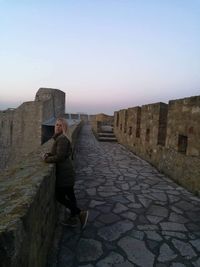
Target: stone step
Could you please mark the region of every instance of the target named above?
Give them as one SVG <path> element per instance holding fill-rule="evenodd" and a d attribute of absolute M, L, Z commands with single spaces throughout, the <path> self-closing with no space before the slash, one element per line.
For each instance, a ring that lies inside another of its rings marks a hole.
<path fill-rule="evenodd" d="M 113 133 L 113 131 L 111 129 L 110 131 L 108 130 L 109 131 L 103 130 L 102 129 L 102 133 Z"/>
<path fill-rule="evenodd" d="M 104 137 L 98 136 L 98 141 L 107 142 L 117 142 L 117 138 L 115 137 Z"/>
<path fill-rule="evenodd" d="M 97 136 L 102 137 L 115 137 L 114 133 L 108 133 L 102 132 L 97 134 L 99 135 Z"/>

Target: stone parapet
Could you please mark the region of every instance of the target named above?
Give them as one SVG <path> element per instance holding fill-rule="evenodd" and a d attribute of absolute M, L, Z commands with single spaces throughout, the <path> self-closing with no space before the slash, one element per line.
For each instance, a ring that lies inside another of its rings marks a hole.
<path fill-rule="evenodd" d="M 53 140 L 50 140 L 35 152 L 29 154 L 18 164 L 14 166 L 0 175 L 0 255 L 1 267 L 45 267 L 47 255 L 54 234 L 57 217 L 57 209 L 54 195 L 55 177 L 55 168 L 54 164 L 46 164 L 41 159 L 41 154 L 50 150 Z M 69 130 L 69 135 L 74 147 L 81 125 L 81 124 L 73 125 Z"/>
<path fill-rule="evenodd" d="M 195 96 L 182 99 L 174 100 L 169 101 L 169 104 L 161 103 L 148 104 L 141 107 L 135 107 L 121 110 L 114 112 L 114 132 L 119 142 L 128 148 L 136 154 L 149 162 L 163 172 L 188 189 L 197 194 L 200 195 L 200 114 L 200 96 Z"/>
<path fill-rule="evenodd" d="M 197 195 L 200 196 L 200 158 L 183 154 L 176 151 L 174 149 L 162 148 L 161 150 L 156 152 L 155 154 L 156 160 L 156 164 L 155 166 L 162 172 L 166 174 L 174 180 L 179 184 L 180 184 Z"/>

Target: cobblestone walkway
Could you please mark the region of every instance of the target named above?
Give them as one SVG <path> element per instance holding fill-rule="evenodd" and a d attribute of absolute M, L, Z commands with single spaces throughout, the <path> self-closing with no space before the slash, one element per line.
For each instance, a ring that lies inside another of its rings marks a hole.
<path fill-rule="evenodd" d="M 99 143 L 93 135 L 89 126 L 84 126 L 77 148 L 76 159 L 77 176 L 76 193 L 80 207 L 87 207 L 90 211 L 88 224 L 84 231 L 59 226 L 62 231 L 61 239 L 58 244 L 57 258 L 51 261 L 51 266 L 62 267 L 127 267 L 136 266 L 149 267 L 153 266 L 160 267 L 167 267 L 200 266 L 200 199 L 195 197 L 190 193 L 170 180 L 146 162 L 137 157 L 122 146 L 116 143 Z"/>

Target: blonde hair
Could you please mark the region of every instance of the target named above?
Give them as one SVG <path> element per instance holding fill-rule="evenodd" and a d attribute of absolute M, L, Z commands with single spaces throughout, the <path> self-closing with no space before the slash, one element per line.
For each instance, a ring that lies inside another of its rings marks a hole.
<path fill-rule="evenodd" d="M 56 122 L 58 121 L 61 122 L 62 127 L 62 131 L 63 135 L 64 135 L 68 138 L 69 138 L 67 133 L 68 131 L 68 124 L 66 120 L 67 119 L 60 117 L 62 118 L 58 118 L 57 117 Z"/>

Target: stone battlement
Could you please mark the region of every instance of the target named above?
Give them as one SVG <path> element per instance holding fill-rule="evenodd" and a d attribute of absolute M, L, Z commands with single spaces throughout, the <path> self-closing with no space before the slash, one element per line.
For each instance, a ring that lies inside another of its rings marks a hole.
<path fill-rule="evenodd" d="M 120 110 L 115 112 L 114 117 L 114 132 L 119 142 L 127 147 L 136 154 L 151 163 L 161 171 L 168 175 L 186 188 L 200 195 L 200 138 L 200 96 L 194 96 L 192 97 L 169 101 L 169 104 L 161 103 L 157 103 Z"/>

